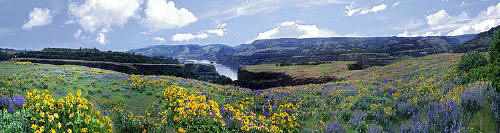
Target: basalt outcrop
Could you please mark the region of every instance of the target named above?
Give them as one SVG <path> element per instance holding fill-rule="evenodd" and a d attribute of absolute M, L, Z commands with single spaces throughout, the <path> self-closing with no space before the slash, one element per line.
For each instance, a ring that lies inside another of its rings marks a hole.
<path fill-rule="evenodd" d="M 236 82 L 236 84 L 242 87 L 250 88 L 256 90 L 260 89 L 264 89 L 283 86 L 289 86 L 309 84 L 318 84 L 330 82 L 338 80 L 336 79 L 338 78 L 331 76 L 321 76 L 318 78 L 301 78 L 293 77 L 282 72 L 254 72 L 247 70 L 241 67 L 238 71 L 238 80 L 234 82 Z"/>
<path fill-rule="evenodd" d="M 231 84 L 232 80 L 227 77 L 219 75 L 213 65 L 203 64 L 153 64 L 131 63 L 119 63 L 111 62 L 93 61 L 73 60 L 51 59 L 24 58 L 15 58 L 10 61 L 29 61 L 35 63 L 47 64 L 60 65 L 77 65 L 103 69 L 116 71 L 130 74 L 153 75 L 166 75 L 187 78 L 195 79 L 209 82 L 219 84 Z"/>

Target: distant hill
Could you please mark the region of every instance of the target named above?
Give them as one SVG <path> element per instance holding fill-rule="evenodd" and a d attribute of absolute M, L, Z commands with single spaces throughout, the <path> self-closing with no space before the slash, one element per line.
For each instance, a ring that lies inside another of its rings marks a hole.
<path fill-rule="evenodd" d="M 252 65 L 266 63 L 287 62 L 340 61 L 356 61 L 364 63 L 366 65 L 383 65 L 394 62 L 403 57 L 416 57 L 429 55 L 439 53 L 447 52 L 459 46 L 460 44 L 473 38 L 476 35 L 463 35 L 459 36 L 445 36 L 423 37 L 341 37 L 319 38 L 303 38 L 305 39 L 291 38 L 257 40 L 249 44 L 243 44 L 233 47 L 219 44 L 205 45 L 160 45 L 131 50 L 127 52 L 153 56 L 163 56 L 188 59 L 202 59 L 216 61 L 221 64 L 234 68 L 238 68 L 243 65 Z"/>
<path fill-rule="evenodd" d="M 201 46 L 199 45 L 192 44 L 188 45 L 157 45 L 144 48 L 137 49 L 133 49 L 126 52 L 132 53 L 150 56 L 154 56 L 173 57 L 183 59 L 211 60 L 214 61 L 216 60 L 216 56 L 221 55 L 230 54 L 236 51 L 235 50 L 234 48 L 226 45 L 218 44 L 213 44 Z"/>
<path fill-rule="evenodd" d="M 497 26 L 485 32 L 480 33 L 476 35 L 476 37 L 463 43 L 463 44 L 453 50 L 453 52 L 462 53 L 475 50 L 476 51 L 483 52 L 487 51 L 491 44 L 494 36 L 494 32 L 499 29 L 500 29 L 500 26 Z"/>
<path fill-rule="evenodd" d="M 109 51 L 101 51 L 97 49 L 80 49 L 58 48 L 46 48 L 40 51 L 34 51 L 18 52 L 14 54 L 16 57 L 25 58 L 29 58 L 52 59 L 64 59 L 75 60 L 98 61 L 117 62 L 124 63 L 138 63 L 161 64 L 177 64 L 180 62 L 174 58 L 168 57 L 152 57 L 121 52 Z"/>

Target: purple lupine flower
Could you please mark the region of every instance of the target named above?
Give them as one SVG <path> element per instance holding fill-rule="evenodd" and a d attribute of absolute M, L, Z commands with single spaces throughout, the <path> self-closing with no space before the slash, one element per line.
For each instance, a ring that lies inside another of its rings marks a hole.
<path fill-rule="evenodd" d="M 13 104 L 11 103 L 8 108 L 8 110 L 11 114 L 15 112 L 15 109 Z"/>
<path fill-rule="evenodd" d="M 109 98 L 110 96 L 111 95 L 107 93 L 103 93 L 102 96 L 105 97 Z"/>
<path fill-rule="evenodd" d="M 332 123 L 328 122 L 323 129 L 323 132 L 334 133 L 344 133 L 345 131 L 344 127 L 337 122 Z"/>
<path fill-rule="evenodd" d="M 7 96 L 4 97 L 3 95 L 0 95 L 0 104 L 4 105 L 2 106 L 7 106 L 9 103 L 9 97 Z"/>
<path fill-rule="evenodd" d="M 18 108 L 22 108 L 23 104 L 27 101 L 26 100 L 23 96 L 19 95 L 15 95 L 13 98 L 13 102 Z"/>

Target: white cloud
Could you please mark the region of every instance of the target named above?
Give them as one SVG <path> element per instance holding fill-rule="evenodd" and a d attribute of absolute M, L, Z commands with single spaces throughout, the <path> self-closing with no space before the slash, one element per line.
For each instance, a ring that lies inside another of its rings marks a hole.
<path fill-rule="evenodd" d="M 197 21 L 197 17 L 191 12 L 185 8 L 176 8 L 174 1 L 156 0 L 148 0 L 147 7 L 144 11 L 146 16 L 143 21 L 145 27 L 152 31 L 156 31 L 166 29 L 176 28 L 185 26 L 189 24 Z"/>
<path fill-rule="evenodd" d="M 303 2 L 301 2 L 297 3 L 297 6 L 302 7 L 308 7 L 317 6 L 333 4 L 341 4 L 346 3 L 341 0 L 303 0 Z"/>
<path fill-rule="evenodd" d="M 186 33 L 176 34 L 172 36 L 172 40 L 175 41 L 188 41 L 194 39 L 204 39 L 209 37 L 212 35 L 216 35 L 221 37 L 224 36 L 227 30 L 224 28 L 228 25 L 225 23 L 219 23 L 218 25 L 217 23 L 216 29 L 210 30 L 206 30 L 198 32 L 200 33 L 194 34 L 194 35 L 190 33 Z"/>
<path fill-rule="evenodd" d="M 441 10 L 437 12 L 426 17 L 427 20 L 427 24 L 434 30 L 447 29 L 445 28 L 455 27 L 453 26 L 464 22 L 470 20 L 470 19 L 466 13 L 464 11 L 461 15 L 457 16 L 452 16 L 448 14 L 445 10 Z"/>
<path fill-rule="evenodd" d="M 488 19 L 478 23 L 474 23 L 473 25 L 465 25 L 461 26 L 454 30 L 448 33 L 448 35 L 452 36 L 455 35 L 472 34 L 481 32 L 486 31 L 492 28 L 493 27 L 498 26 L 500 23 L 500 19 Z"/>
<path fill-rule="evenodd" d="M 335 33 L 327 29 L 322 29 L 315 25 L 306 25 L 300 24 L 294 21 L 286 21 L 281 23 L 276 27 L 270 30 L 260 33 L 256 39 L 256 40 L 261 39 L 265 39 L 286 38 L 304 38 L 323 37 L 330 37 L 336 35 Z"/>
<path fill-rule="evenodd" d="M 210 34 L 214 34 L 222 37 L 223 36 L 224 36 L 227 30 L 224 28 L 228 25 L 225 23 L 219 23 L 218 25 L 217 23 L 216 29 L 210 30 L 206 30 L 205 32 Z"/>
<path fill-rule="evenodd" d="M 82 33 L 82 30 L 80 29 L 78 29 L 73 35 L 75 39 L 79 39 Z"/>
<path fill-rule="evenodd" d="M 107 29 L 103 28 L 98 34 L 97 38 L 96 39 L 96 40 L 99 44 L 106 45 L 108 41 L 106 39 L 106 34 L 108 31 Z"/>
<path fill-rule="evenodd" d="M 212 34 L 214 34 L 220 36 L 224 36 L 225 32 L 225 29 L 215 29 L 213 30 L 208 30 L 205 32 Z"/>
<path fill-rule="evenodd" d="M 406 29 L 404 32 L 397 35 L 399 37 L 413 37 L 424 36 L 422 37 L 431 36 L 441 36 L 443 35 L 442 32 L 436 32 L 428 31 L 424 33 L 420 34 L 416 33 L 409 33 Z"/>
<path fill-rule="evenodd" d="M 97 29 L 103 28 L 110 29 L 112 25 L 117 25 L 121 26 L 128 22 L 130 18 L 134 17 L 139 10 L 143 0 L 87 0 L 80 4 L 73 2 L 69 5 L 68 10 L 69 14 L 72 16 L 72 20 L 65 22 L 69 24 L 74 23 L 80 24 L 85 31 L 93 32 Z"/>
<path fill-rule="evenodd" d="M 412 33 L 408 35 L 444 35 L 451 36 L 467 34 L 475 34 L 486 31 L 496 26 L 500 25 L 500 2 L 496 5 L 490 6 L 485 10 L 481 11 L 476 17 L 469 17 L 466 13 L 462 13 L 459 15 L 454 16 L 449 14 L 446 10 L 440 10 L 435 13 L 431 14 L 426 17 L 429 28 L 427 29 L 412 32 Z"/>
<path fill-rule="evenodd" d="M 267 13 L 274 11 L 281 8 L 285 5 L 291 5 L 297 7 L 304 7 L 306 8 L 316 6 L 322 6 L 332 4 L 342 4 L 346 3 L 345 0 L 248 0 L 243 3 L 235 7 L 231 8 L 219 13 L 215 13 L 214 15 L 228 15 L 230 16 L 225 19 L 235 18 L 235 17 L 258 14 Z"/>
<path fill-rule="evenodd" d="M 412 19 L 412 20 L 404 22 L 397 26 L 391 26 L 390 28 L 394 30 L 407 30 L 416 28 L 425 25 L 423 24 L 425 23 L 420 20 Z"/>
<path fill-rule="evenodd" d="M 226 27 L 227 25 L 227 23 L 220 23 L 218 24 L 217 24 L 216 28 L 221 29 Z"/>
<path fill-rule="evenodd" d="M 156 41 L 161 42 L 165 42 L 165 39 L 161 37 L 154 37 L 153 40 Z"/>
<path fill-rule="evenodd" d="M 231 14 L 231 16 L 227 18 L 231 18 L 248 15 L 251 15 L 261 13 L 266 13 L 271 12 L 280 8 L 280 6 L 278 6 L 280 2 L 280 0 L 257 0 L 253 1 L 247 1 L 244 3 L 238 6 L 227 10 L 222 13 L 225 14 Z"/>
<path fill-rule="evenodd" d="M 23 25 L 22 29 L 32 29 L 32 27 L 48 25 L 49 24 L 52 22 L 52 16 L 49 9 L 41 8 L 34 8 L 32 12 L 29 14 L 30 18 L 30 20 L 26 23 Z"/>
<path fill-rule="evenodd" d="M 175 41 L 179 41 L 179 42 L 192 40 L 193 39 L 204 39 L 208 37 L 209 35 L 206 33 L 201 33 L 193 35 L 194 34 L 188 33 L 183 33 L 181 34 L 176 34 L 172 36 L 172 40 Z"/>
<path fill-rule="evenodd" d="M 500 2 L 495 6 L 491 6 L 486 9 L 486 10 L 481 12 L 478 16 L 474 18 L 470 21 L 459 26 L 455 28 L 450 32 L 447 34 L 450 35 L 473 34 L 489 30 L 490 29 L 499 25 L 500 25 Z"/>
<path fill-rule="evenodd" d="M 354 8 L 353 3 L 349 4 L 351 5 L 345 7 L 345 12 L 346 16 L 363 15 L 370 13 L 376 13 L 387 9 L 387 5 L 383 4 L 378 5 L 371 8 Z"/>
<path fill-rule="evenodd" d="M 393 3 L 392 7 L 394 8 L 398 6 L 398 4 L 399 6 L 401 2 L 395 2 L 397 3 Z"/>

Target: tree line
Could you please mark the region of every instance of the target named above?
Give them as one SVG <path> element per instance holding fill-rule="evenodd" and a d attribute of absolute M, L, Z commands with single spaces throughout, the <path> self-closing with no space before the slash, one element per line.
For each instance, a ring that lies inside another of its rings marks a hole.
<path fill-rule="evenodd" d="M 40 51 L 29 51 L 19 52 L 15 53 L 9 57 L 6 52 L 5 58 L 2 53 L 0 56 L 1 59 L 6 58 L 11 58 L 12 56 L 20 58 L 30 58 L 53 59 L 62 59 L 75 60 L 98 61 L 114 62 L 127 63 L 136 63 L 159 64 L 179 64 L 180 62 L 176 59 L 169 57 L 153 57 L 141 55 L 130 53 L 111 51 L 101 51 L 95 48 L 90 49 L 86 48 L 75 49 L 63 48 L 46 48 Z"/>

